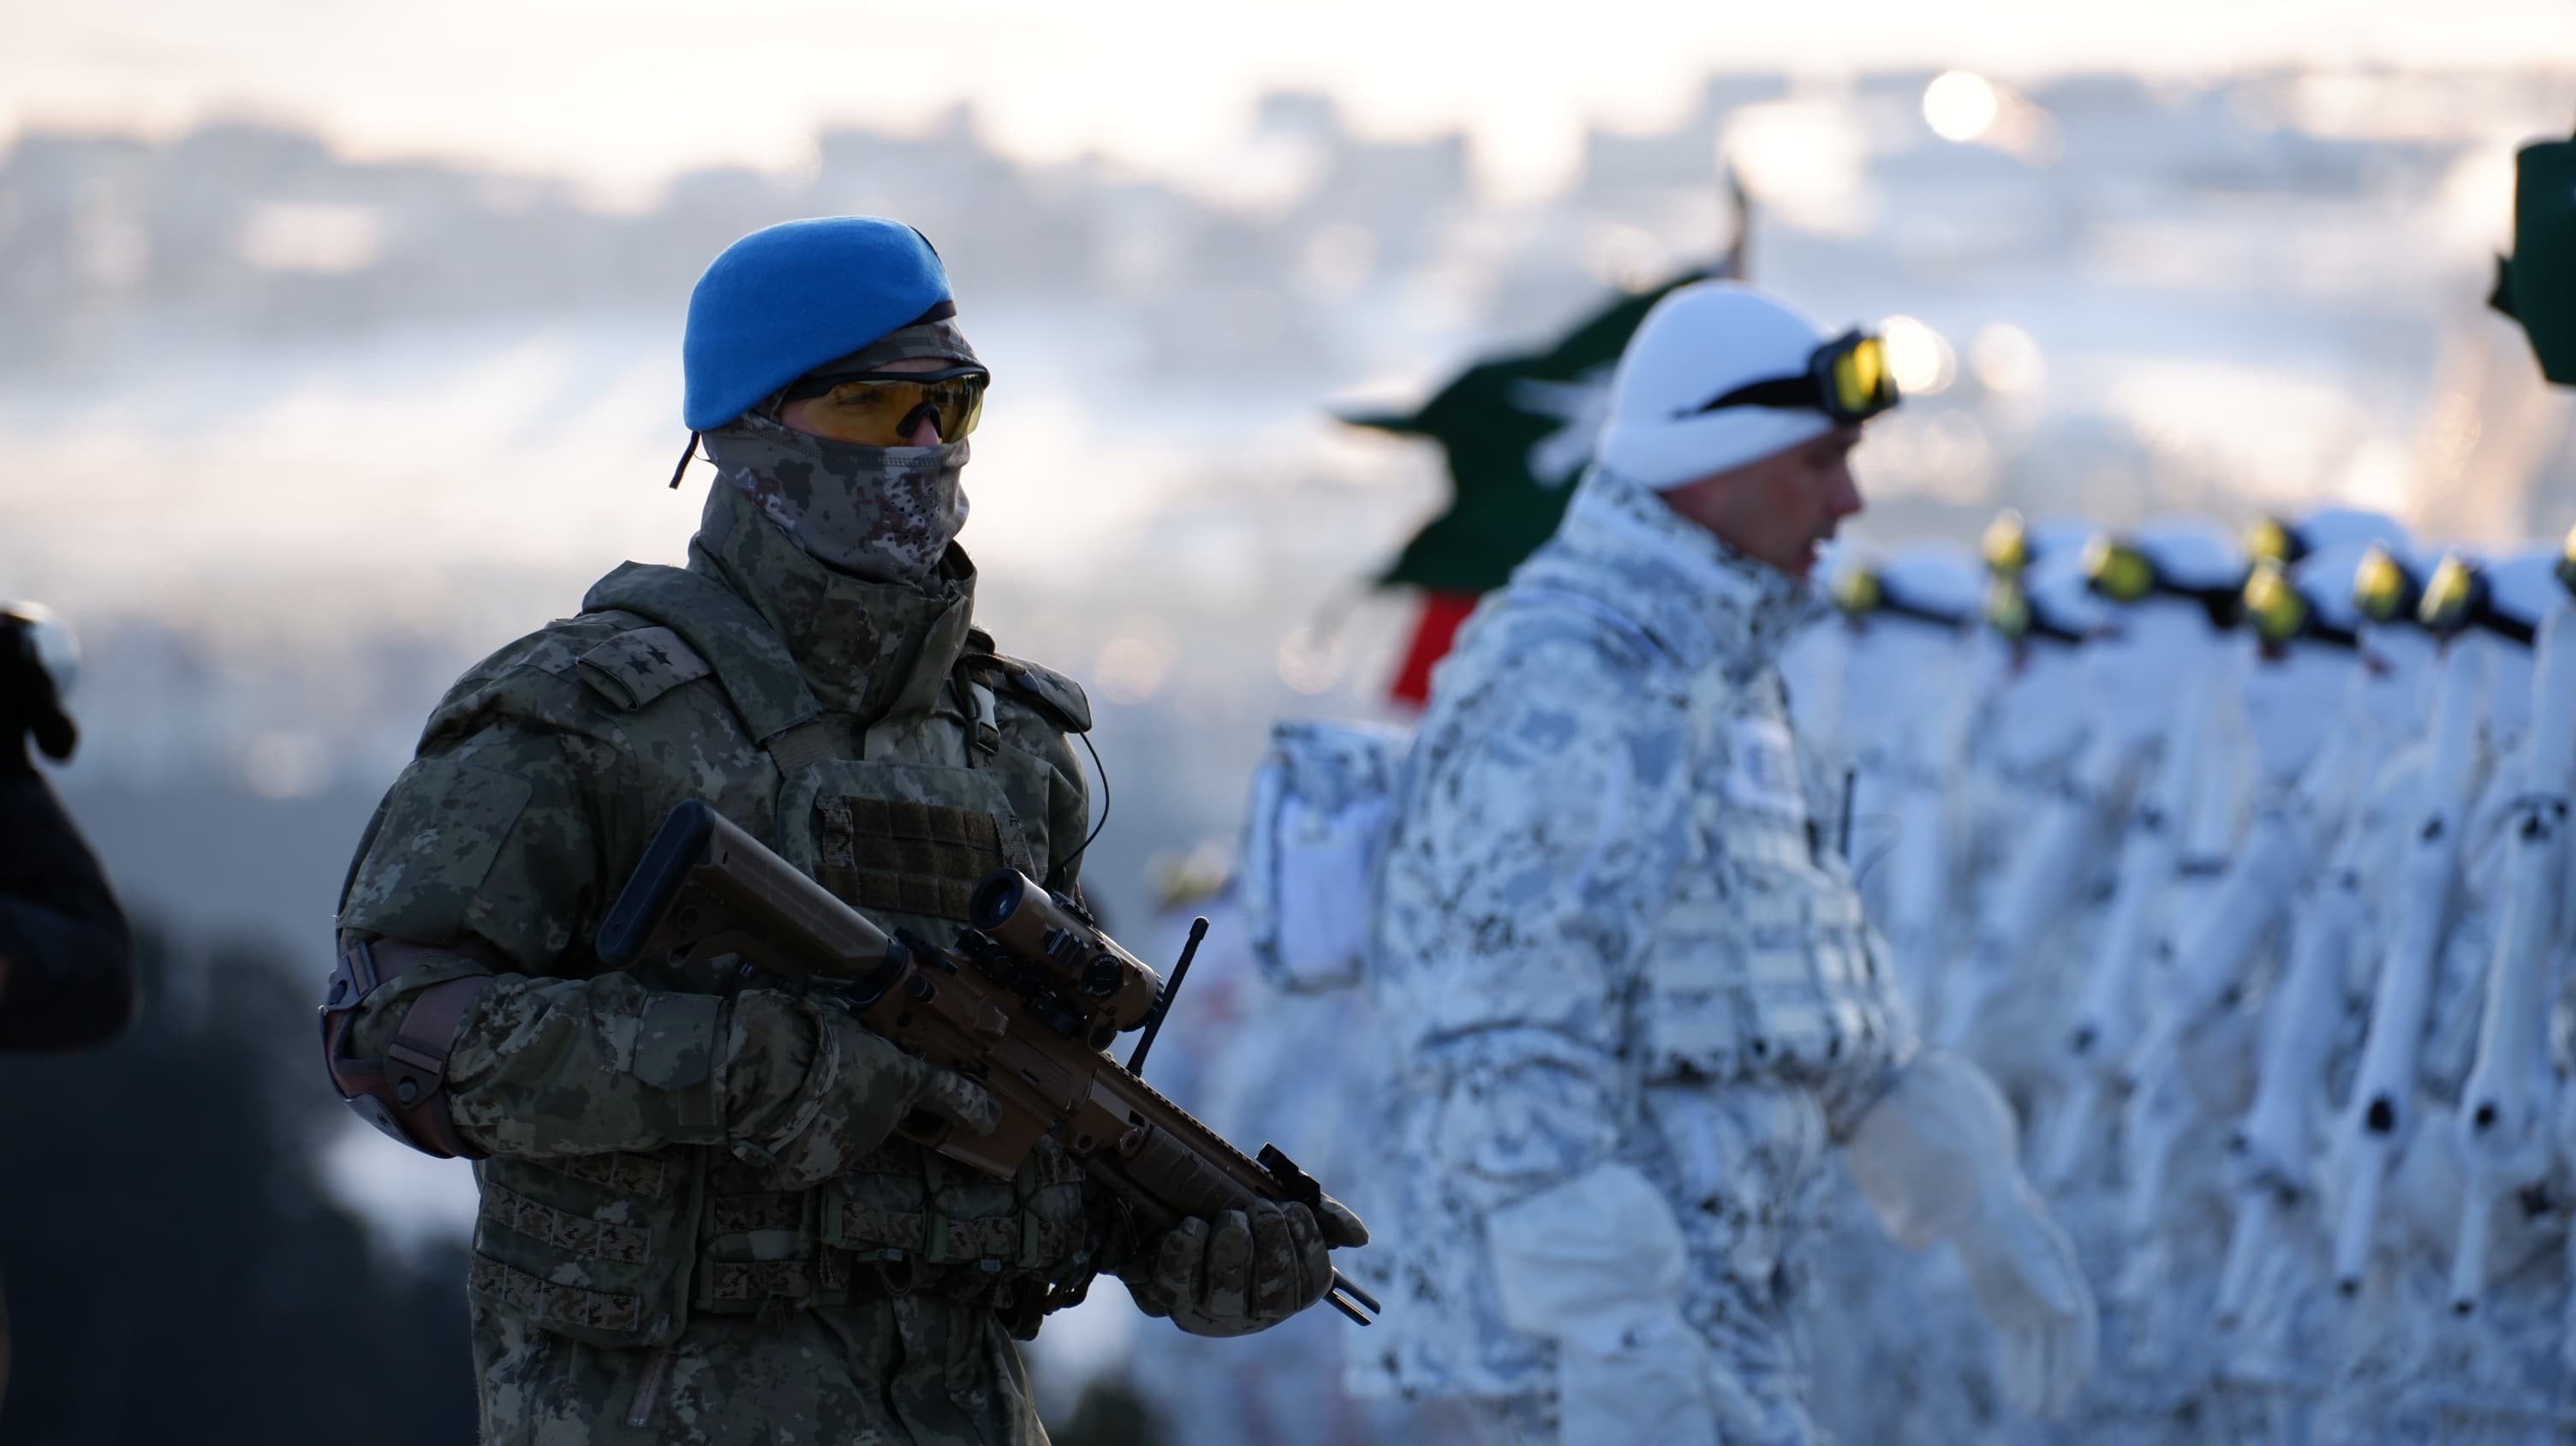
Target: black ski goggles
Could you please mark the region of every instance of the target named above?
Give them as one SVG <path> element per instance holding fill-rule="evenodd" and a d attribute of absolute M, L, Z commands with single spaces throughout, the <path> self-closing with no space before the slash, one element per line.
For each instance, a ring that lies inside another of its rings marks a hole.
<path fill-rule="evenodd" d="M 2294 641 L 2308 641 L 2349 649 L 2359 645 L 2356 633 L 2321 620 L 2280 561 L 2268 558 L 2256 563 L 2242 592 L 2242 612 L 2268 654 L 2275 654 Z"/>
<path fill-rule="evenodd" d="M 1984 599 L 1983 616 L 1987 627 L 2007 642 L 2018 646 L 2034 638 L 2070 645 L 2084 641 L 2081 632 L 2052 618 L 2035 603 L 2019 574 L 1999 572 L 1991 580 Z"/>
<path fill-rule="evenodd" d="M 2448 639 L 2476 626 L 2523 645 L 2531 644 L 2537 632 L 2531 624 L 2496 609 L 2485 572 L 2477 563 L 2456 553 L 2446 556 L 2424 586 L 2417 614 L 2420 625 L 2437 637 Z"/>
<path fill-rule="evenodd" d="M 2226 630 L 2240 622 L 2243 584 L 2215 587 L 2186 585 L 2164 577 L 2148 555 L 2127 543 L 2106 535 L 2098 535 L 2088 543 L 2084 559 L 2088 591 L 2117 604 L 2132 605 L 2152 596 L 2174 597 L 2196 602 L 2206 610 L 2213 626 Z"/>
<path fill-rule="evenodd" d="M 1890 587 L 1884 577 L 1874 568 L 1862 564 L 1844 570 L 1836 580 L 1833 591 L 1834 604 L 1847 619 L 1858 621 L 1875 616 L 1907 619 L 1950 629 L 1966 628 L 1970 618 L 1906 597 L 1901 591 Z"/>
<path fill-rule="evenodd" d="M 1901 397 L 1888 365 L 1883 338 L 1856 329 L 1816 348 L 1803 374 L 1765 379 L 1745 384 L 1677 415 L 1684 418 L 1739 406 L 1817 410 L 1839 425 L 1857 425 L 1896 407 Z"/>

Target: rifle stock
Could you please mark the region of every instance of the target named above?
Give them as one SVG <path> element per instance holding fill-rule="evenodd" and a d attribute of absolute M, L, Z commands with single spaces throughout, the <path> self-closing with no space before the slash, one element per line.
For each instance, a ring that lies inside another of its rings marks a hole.
<path fill-rule="evenodd" d="M 2331 1246 L 2337 1286 L 2347 1296 L 2358 1293 L 2370 1257 L 2385 1174 L 2416 1119 L 2418 1068 L 2438 962 L 2448 932 L 2460 863 L 2461 840 L 2477 786 L 2478 729 L 2485 703 L 2486 655 L 2469 642 L 2455 639 L 2444 653 L 2440 696 L 2430 734 L 2422 811 L 2397 868 L 2395 924 L 2375 982 L 2363 1047 L 2345 1116 L 2345 1207 Z"/>
<path fill-rule="evenodd" d="M 2454 1123 L 2456 1141 L 2470 1172 L 2451 1280 L 2454 1311 L 2469 1315 L 2485 1287 L 2496 1201 L 2547 1178 L 2552 1154 L 2543 1118 L 2552 1112 L 2552 1075 L 2547 1038 L 2551 1005 L 2558 988 L 2557 946 L 2564 940 L 2562 892 L 2567 870 L 2566 828 L 2576 776 L 2576 625 L 2563 607 L 2545 619 L 2537 640 L 2532 732 L 2523 757 L 2523 792 L 2513 801 L 2499 932 L 2488 976 L 2477 1052 Z"/>
<path fill-rule="evenodd" d="M 999 1127 L 980 1136 L 918 1111 L 899 1130 L 905 1138 L 996 1178 L 1009 1179 L 1041 1138 L 1051 1133 L 1128 1210 L 1143 1239 L 1190 1216 L 1207 1217 L 1260 1202 L 1318 1204 L 1321 1187 L 1273 1146 L 1250 1158 L 1102 1051 L 1122 1028 L 1143 1022 L 1135 970 L 1160 990 L 1159 979 L 1042 888 L 1005 869 L 976 890 L 978 921 L 991 916 L 1011 940 L 967 930 L 953 949 L 886 934 L 823 887 L 699 801 L 674 809 L 600 927 L 596 952 L 614 968 L 653 958 L 694 966 L 730 954 L 752 969 L 839 999 L 865 1028 L 921 1059 L 959 1072 L 986 1089 L 999 1107 Z M 1336 1271 L 1327 1302 L 1363 1326 L 1380 1306 Z"/>
<path fill-rule="evenodd" d="M 2023 942 L 2036 937 L 2058 918 L 2075 894 L 2075 878 L 2101 823 L 2106 802 L 2124 786 L 2134 752 L 2118 739 L 2096 739 L 2076 762 L 2070 780 L 2046 797 L 2028 841 L 2013 852 L 1989 902 L 1981 909 L 1968 951 L 1947 974 L 1938 993 L 1940 1005 L 1936 1038 L 1946 1048 L 1959 1048 L 1971 1038 L 1987 1008 L 2011 987 L 2022 962 Z"/>

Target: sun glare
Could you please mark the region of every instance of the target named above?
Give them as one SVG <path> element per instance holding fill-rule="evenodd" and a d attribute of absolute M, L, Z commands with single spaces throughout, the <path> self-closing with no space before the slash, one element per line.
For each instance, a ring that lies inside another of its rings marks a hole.
<path fill-rule="evenodd" d="M 1889 367 L 1901 393 L 1920 396 L 1936 394 L 1950 387 L 1956 376 L 1956 358 L 1951 344 L 1929 325 L 1909 316 L 1889 316 L 1882 325 Z"/>
<path fill-rule="evenodd" d="M 2038 344 L 2028 332 L 2012 324 L 1999 322 L 1981 327 L 1968 345 L 1970 369 L 1984 389 L 2000 395 L 2020 395 L 2037 389 L 2046 375 L 2044 358 Z"/>
<path fill-rule="evenodd" d="M 1950 71 L 1934 79 L 1924 91 L 1923 112 L 1930 129 L 1947 140 L 1964 143 L 1981 139 L 1993 128 L 2002 111 L 2002 100 L 1993 84 L 1981 76 L 1962 71 Z"/>

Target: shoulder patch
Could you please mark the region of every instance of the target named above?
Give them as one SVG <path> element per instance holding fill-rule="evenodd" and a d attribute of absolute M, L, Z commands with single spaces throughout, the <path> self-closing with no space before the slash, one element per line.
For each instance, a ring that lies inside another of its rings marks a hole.
<path fill-rule="evenodd" d="M 993 654 L 970 660 L 970 666 L 988 680 L 988 684 L 1034 708 L 1067 733 L 1088 733 L 1094 722 L 1085 691 L 1069 677 L 1031 663 L 1001 655 Z"/>
<path fill-rule="evenodd" d="M 382 819 L 344 894 L 340 926 L 400 937 L 444 941 L 476 923 L 476 910 L 488 907 L 483 886 L 533 794 L 532 784 L 514 773 L 444 757 L 415 758 L 396 780 L 380 810 Z"/>
<path fill-rule="evenodd" d="M 674 687 L 712 674 L 711 665 L 670 627 L 652 626 L 623 632 L 588 650 L 576 662 L 573 670 L 582 682 L 617 708 L 627 711 L 640 709 Z"/>

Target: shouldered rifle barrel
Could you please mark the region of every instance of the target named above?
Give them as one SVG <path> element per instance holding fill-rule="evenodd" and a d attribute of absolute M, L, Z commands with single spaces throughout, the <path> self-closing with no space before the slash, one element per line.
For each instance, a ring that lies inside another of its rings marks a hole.
<path fill-rule="evenodd" d="M 2545 618 L 2537 634 L 2531 727 L 2520 755 L 2520 791 L 2509 812 L 2503 896 L 2473 1067 L 2464 1085 L 2454 1125 L 2457 1146 L 2470 1171 L 2451 1280 L 2455 1313 L 2470 1314 L 2486 1284 L 2494 1211 L 2499 1198 L 2542 1184 L 2550 1173 L 2552 1151 L 2546 1121 L 2556 1113 L 2548 1036 L 2564 945 L 2569 815 L 2576 802 L 2576 614 L 2563 605 Z"/>
<path fill-rule="evenodd" d="M 2450 928 L 2463 834 L 2479 780 L 2479 732 L 2485 705 L 2486 657 L 2475 638 L 2447 642 L 2415 826 L 2396 869 L 2393 923 L 2372 992 L 2369 1019 L 2344 1118 L 2344 1209 L 2331 1245 L 2337 1288 L 2347 1296 L 2359 1293 L 2371 1254 L 2381 1193 L 2397 1148 L 2412 1131 L 2417 1107 L 2418 1069 L 2439 960 Z"/>

